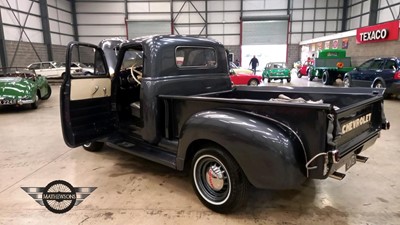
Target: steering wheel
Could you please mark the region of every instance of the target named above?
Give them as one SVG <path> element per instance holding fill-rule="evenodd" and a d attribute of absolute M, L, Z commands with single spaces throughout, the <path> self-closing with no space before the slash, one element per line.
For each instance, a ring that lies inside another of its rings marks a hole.
<path fill-rule="evenodd" d="M 139 85 L 141 85 L 140 79 L 141 80 L 142 78 L 142 72 L 141 72 L 135 68 L 138 68 L 135 65 L 137 64 L 133 64 L 131 67 L 131 75 L 135 82 Z M 134 73 L 134 71 L 137 75 L 136 77 Z"/>

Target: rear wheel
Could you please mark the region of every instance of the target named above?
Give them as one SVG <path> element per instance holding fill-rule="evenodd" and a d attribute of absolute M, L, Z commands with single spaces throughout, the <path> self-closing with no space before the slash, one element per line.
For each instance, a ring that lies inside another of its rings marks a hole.
<path fill-rule="evenodd" d="M 332 75 L 327 71 L 324 71 L 322 77 L 322 81 L 324 85 L 332 85 L 333 83 Z"/>
<path fill-rule="evenodd" d="M 51 96 L 52 90 L 49 84 L 47 87 L 47 94 L 40 99 L 45 100 L 46 100 Z"/>
<path fill-rule="evenodd" d="M 314 77 L 312 73 L 312 70 L 311 69 L 307 70 L 307 72 L 308 80 L 311 81 L 315 78 Z"/>
<path fill-rule="evenodd" d="M 223 213 L 228 213 L 234 211 L 244 204 L 247 199 L 248 189 L 248 182 L 242 170 L 233 157 L 218 147 L 210 146 L 202 149 L 196 153 L 193 159 L 191 168 L 192 180 L 192 185 L 200 201 L 208 208 L 216 212 Z"/>
<path fill-rule="evenodd" d="M 291 80 L 291 78 L 287 78 L 287 79 L 288 84 Z"/>
<path fill-rule="evenodd" d="M 300 69 L 297 73 L 297 77 L 300 78 L 302 77 L 302 74 L 300 73 Z"/>
<path fill-rule="evenodd" d="M 384 86 L 382 82 L 380 81 L 376 81 L 373 86 L 375 88 L 384 88 Z"/>
<path fill-rule="evenodd" d="M 83 144 L 83 148 L 88 151 L 93 152 L 97 152 L 101 150 L 104 145 L 104 143 L 102 142 L 90 142 Z"/>
<path fill-rule="evenodd" d="M 257 86 L 259 84 L 257 80 L 255 79 L 251 79 L 248 84 L 250 86 Z"/>
<path fill-rule="evenodd" d="M 382 82 L 378 80 L 379 81 L 377 81 L 374 83 L 373 88 L 385 88 L 385 85 L 382 83 L 384 82 Z M 386 98 L 387 98 L 391 95 L 389 94 L 385 92 L 384 92 L 383 96 Z"/>

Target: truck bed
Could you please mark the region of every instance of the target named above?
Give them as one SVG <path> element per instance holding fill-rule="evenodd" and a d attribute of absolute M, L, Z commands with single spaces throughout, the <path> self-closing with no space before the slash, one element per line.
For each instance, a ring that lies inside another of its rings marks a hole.
<path fill-rule="evenodd" d="M 295 132 L 301 141 L 306 155 L 307 177 L 323 179 L 343 165 L 344 161 L 335 165 L 331 163 L 327 171 L 326 161 L 321 153 L 338 150 L 341 159 L 346 160 L 353 154 L 357 154 L 372 144 L 378 137 L 384 118 L 382 114 L 382 95 L 383 89 L 355 88 L 348 89 L 340 88 L 267 87 L 266 87 L 238 87 L 232 90 L 193 96 L 180 96 L 162 95 L 167 112 L 168 123 L 171 128 L 171 139 L 179 138 L 180 132 L 188 119 L 196 113 L 209 110 L 226 109 L 248 114 L 252 116 L 274 121 L 283 124 Z M 278 98 L 282 94 L 293 99 L 300 98 L 307 100 L 318 101 L 322 100 L 323 103 L 294 103 L 271 101 L 269 100 Z"/>

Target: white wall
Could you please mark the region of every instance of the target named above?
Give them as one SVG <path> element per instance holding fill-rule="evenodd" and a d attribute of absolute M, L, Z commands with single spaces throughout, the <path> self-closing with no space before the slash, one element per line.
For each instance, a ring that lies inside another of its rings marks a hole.
<path fill-rule="evenodd" d="M 5 38 L 6 40 L 19 41 L 22 33 L 22 41 L 26 42 L 30 41 L 36 43 L 44 43 L 41 18 L 40 15 L 40 6 L 38 2 L 31 1 L 11 0 L 0 0 L 0 5 L 5 7 L 1 9 Z M 51 38 L 52 44 L 59 45 L 66 45 L 69 41 L 73 40 L 72 15 L 71 14 L 70 2 L 66 0 L 47 0 Z M 24 33 L 20 27 L 25 26 Z"/>
<path fill-rule="evenodd" d="M 19 41 L 22 31 L 21 26 L 26 25 L 25 32 L 27 35 L 23 34 L 21 40 L 27 42 L 29 37 L 30 42 L 43 43 L 42 24 L 41 24 L 39 3 L 35 2 L 28 1 L 8 0 L 8 4 L 6 0 L 0 0 L 0 6 L 7 7 L 5 8 L 0 8 L 3 22 L 4 34 L 6 40 Z M 29 9 L 32 3 L 33 4 L 30 13 L 32 15 L 28 15 Z M 11 8 L 17 10 L 15 11 L 6 8 L 7 8 Z"/>
<path fill-rule="evenodd" d="M 47 0 L 48 5 L 49 23 L 50 24 L 51 40 L 52 44 L 57 45 L 65 45 L 69 42 L 74 40 L 73 36 L 74 32 L 73 29 L 72 22 L 71 6 L 69 1 L 65 0 Z"/>
<path fill-rule="evenodd" d="M 400 11 L 400 6 L 398 5 L 396 6 L 395 6 L 383 9 L 378 11 L 377 20 L 378 23 L 381 23 L 389 21 L 396 19 L 400 19 L 398 18 Z M 390 5 L 400 3 L 400 0 L 380 0 L 378 5 L 379 8 L 383 8 L 388 6 L 388 2 L 389 4 Z M 393 14 L 396 17 L 394 18 L 393 19 Z"/>
<path fill-rule="evenodd" d="M 125 14 L 125 6 L 124 1 L 119 0 L 113 2 L 109 1 L 105 2 L 81 2 L 77 1 L 76 4 L 77 21 L 78 27 L 79 41 L 91 43 L 98 44 L 102 39 L 110 37 L 126 37 Z"/>

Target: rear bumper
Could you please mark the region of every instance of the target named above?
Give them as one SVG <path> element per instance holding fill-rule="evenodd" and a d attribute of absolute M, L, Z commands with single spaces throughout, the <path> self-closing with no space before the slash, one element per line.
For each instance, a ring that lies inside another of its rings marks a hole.
<path fill-rule="evenodd" d="M 379 137 L 379 134 L 377 134 L 367 141 L 362 144 L 362 145 L 355 148 L 350 151 L 346 154 L 342 156 L 339 156 L 339 160 L 337 162 L 333 162 L 333 161 L 328 162 L 328 166 L 330 165 L 327 176 L 332 174 L 344 166 L 351 161 L 353 157 L 359 155 L 359 154 L 373 145 Z"/>
<path fill-rule="evenodd" d="M 274 79 L 287 79 L 292 77 L 289 75 L 280 75 L 278 76 L 268 76 L 270 77 L 266 76 L 263 78 Z"/>
<path fill-rule="evenodd" d="M 347 164 L 352 160 L 358 156 L 362 152 L 374 144 L 379 137 L 381 133 L 377 132 L 367 138 L 362 142 L 358 143 L 357 145 L 353 146 L 349 149 L 343 150 L 334 150 L 322 153 L 319 154 L 307 162 L 306 167 L 309 174 L 309 178 L 316 179 L 325 179 Z M 324 162 L 318 165 L 323 165 L 323 168 L 319 166 L 311 166 L 315 160 Z"/>

